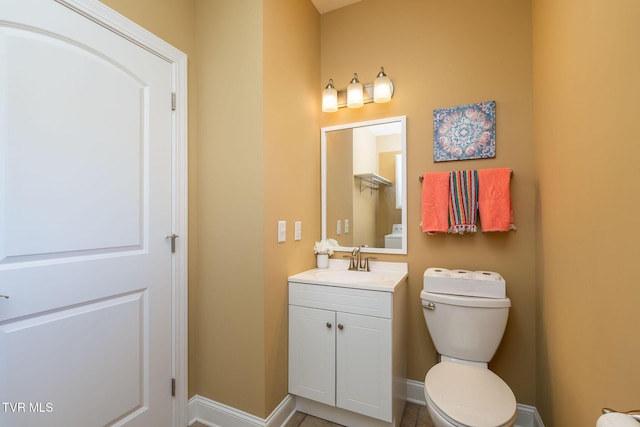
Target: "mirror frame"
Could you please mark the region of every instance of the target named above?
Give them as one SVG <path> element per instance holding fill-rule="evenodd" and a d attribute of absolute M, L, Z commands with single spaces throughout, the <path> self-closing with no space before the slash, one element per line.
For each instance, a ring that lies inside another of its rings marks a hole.
<path fill-rule="evenodd" d="M 361 253 L 400 254 L 407 254 L 407 171 L 406 116 L 392 117 L 368 121 L 351 123 L 326 127 L 321 128 L 321 233 L 322 239 L 326 239 L 327 233 L 327 142 L 327 132 L 377 125 L 388 123 L 400 122 L 401 126 L 402 178 L 403 185 L 401 190 L 402 210 L 401 214 L 403 227 L 402 232 L 402 246 L 400 249 L 384 248 L 375 248 L 365 247 L 361 248 Z M 346 247 L 340 246 L 335 250 L 340 251 L 352 251 L 355 247 Z"/>

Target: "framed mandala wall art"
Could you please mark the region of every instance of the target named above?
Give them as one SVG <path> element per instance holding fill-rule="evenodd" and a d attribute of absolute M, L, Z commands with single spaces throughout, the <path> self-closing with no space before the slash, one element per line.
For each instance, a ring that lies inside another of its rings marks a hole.
<path fill-rule="evenodd" d="M 495 158 L 495 123 L 496 101 L 488 101 L 479 103 L 434 110 L 434 162 L 488 158 Z"/>

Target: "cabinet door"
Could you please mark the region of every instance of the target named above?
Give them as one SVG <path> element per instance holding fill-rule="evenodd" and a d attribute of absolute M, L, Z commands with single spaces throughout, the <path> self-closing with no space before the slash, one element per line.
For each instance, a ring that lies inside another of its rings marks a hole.
<path fill-rule="evenodd" d="M 335 312 L 290 305 L 289 310 L 289 393 L 311 399 L 335 407 Z"/>
<path fill-rule="evenodd" d="M 392 353 L 391 320 L 387 319 L 343 313 L 337 313 L 337 344 L 336 405 L 341 408 L 390 422 L 392 421 Z"/>

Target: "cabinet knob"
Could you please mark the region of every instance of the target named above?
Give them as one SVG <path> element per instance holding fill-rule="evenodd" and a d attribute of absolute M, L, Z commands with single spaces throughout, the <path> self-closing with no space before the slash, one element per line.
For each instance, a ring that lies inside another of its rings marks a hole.
<path fill-rule="evenodd" d="M 341 330 L 345 327 L 341 324 L 338 324 L 338 328 Z"/>
<path fill-rule="evenodd" d="M 331 328 L 332 326 L 333 325 L 329 322 L 327 322 L 326 325 L 327 328 Z"/>

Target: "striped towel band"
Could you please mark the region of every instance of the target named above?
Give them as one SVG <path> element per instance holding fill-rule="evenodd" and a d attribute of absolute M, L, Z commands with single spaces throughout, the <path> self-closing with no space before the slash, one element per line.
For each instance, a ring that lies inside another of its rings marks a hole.
<path fill-rule="evenodd" d="M 449 233 L 454 233 L 459 234 L 477 232 L 478 188 L 478 174 L 476 170 L 458 170 L 450 173 L 449 221 Z"/>

